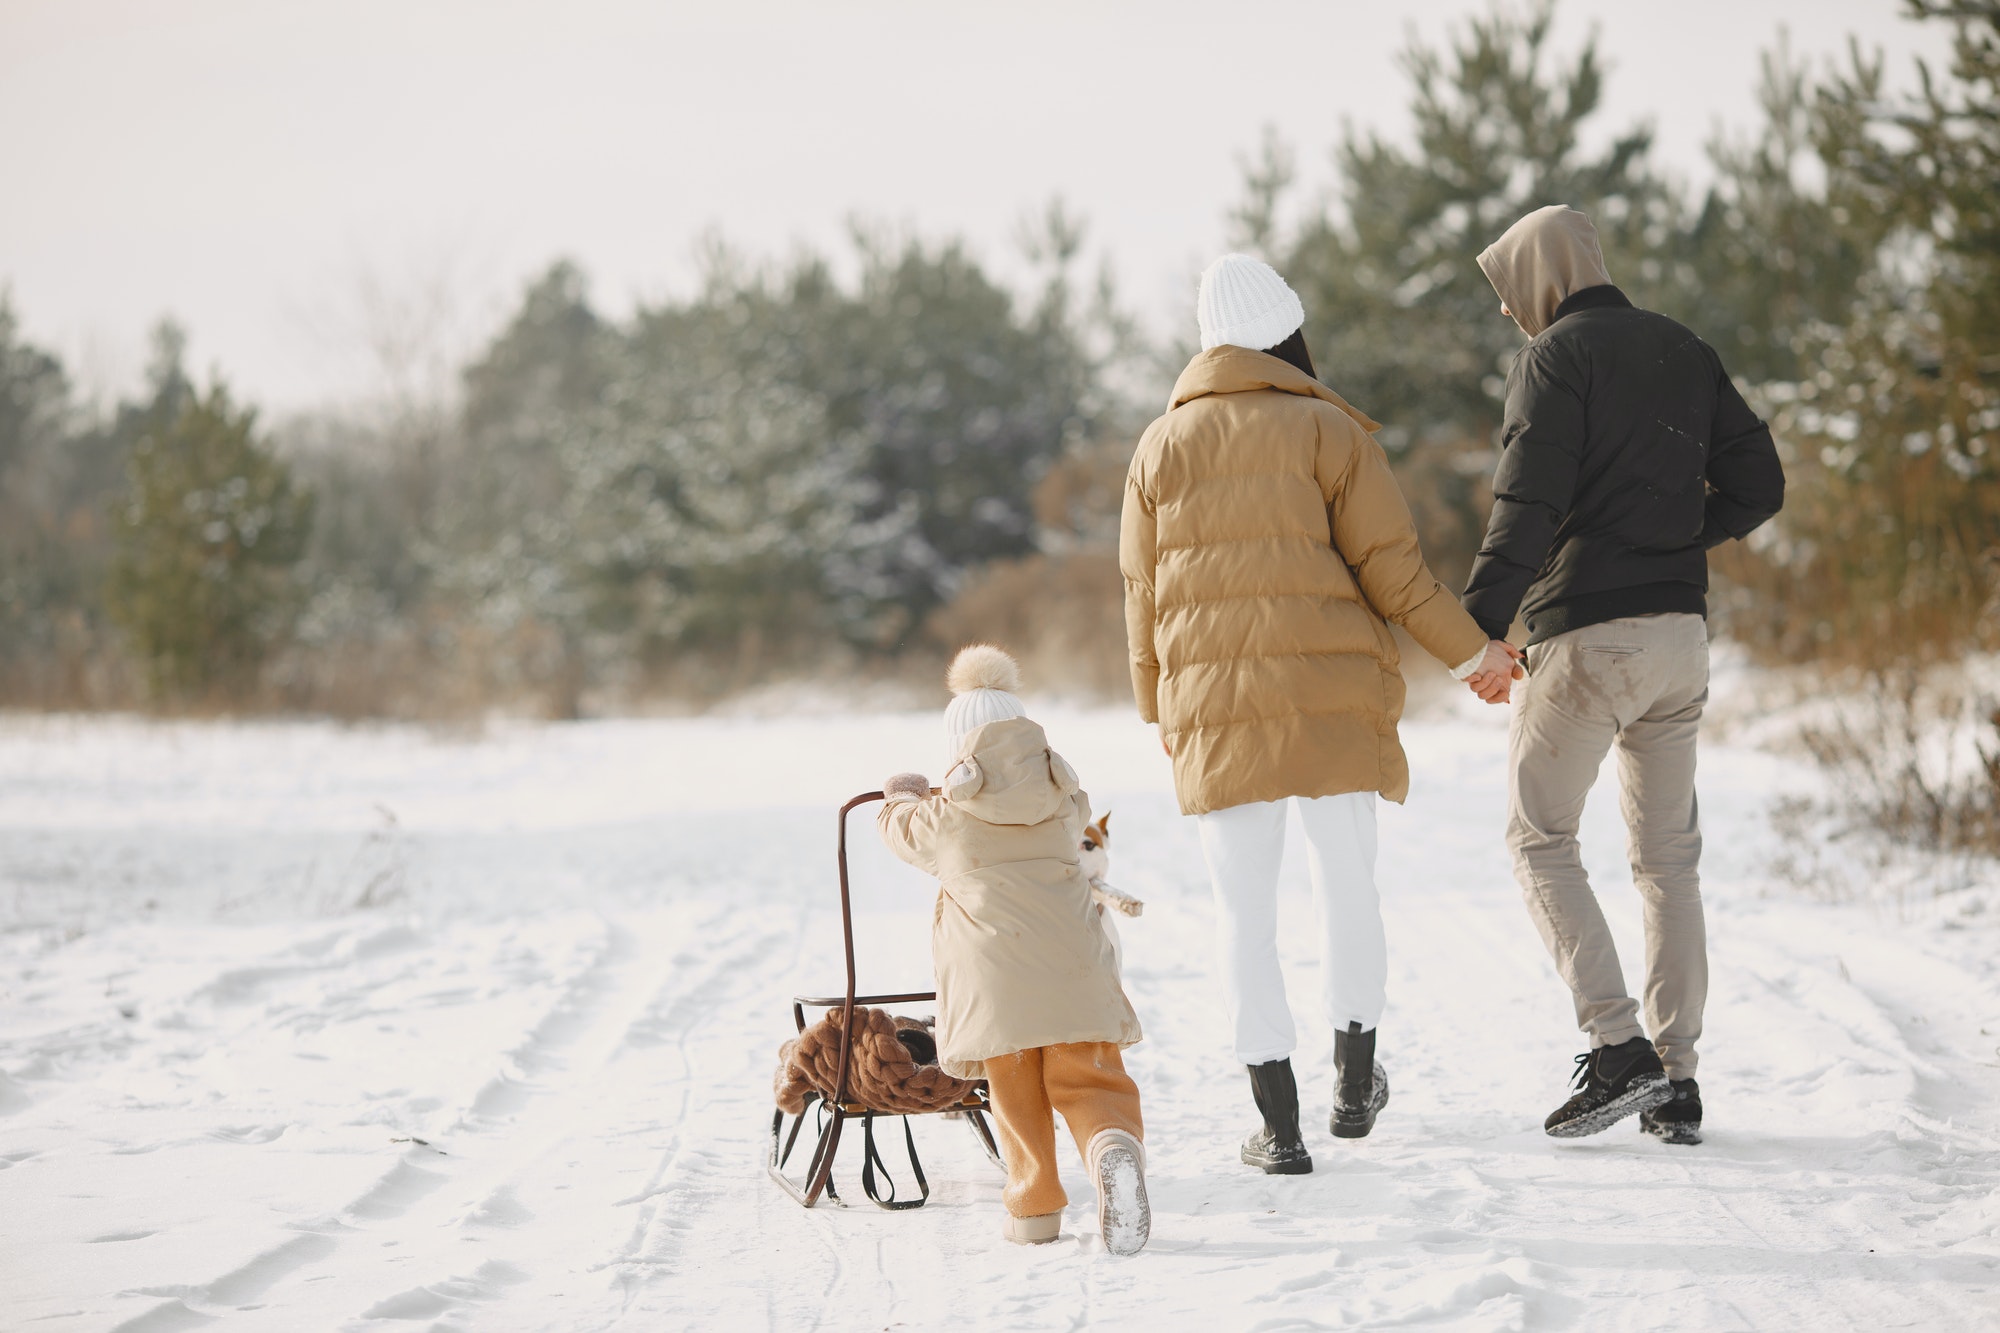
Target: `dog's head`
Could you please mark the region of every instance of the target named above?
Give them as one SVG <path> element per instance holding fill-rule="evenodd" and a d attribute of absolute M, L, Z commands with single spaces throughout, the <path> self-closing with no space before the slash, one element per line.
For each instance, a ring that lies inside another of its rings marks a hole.
<path fill-rule="evenodd" d="M 1110 812 L 1106 812 L 1085 828 L 1080 845 L 1079 863 L 1087 878 L 1094 882 L 1101 881 L 1108 875 L 1108 824 Z"/>

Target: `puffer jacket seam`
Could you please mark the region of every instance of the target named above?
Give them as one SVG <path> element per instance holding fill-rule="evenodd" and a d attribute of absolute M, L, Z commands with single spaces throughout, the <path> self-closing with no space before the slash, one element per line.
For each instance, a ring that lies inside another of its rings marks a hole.
<path fill-rule="evenodd" d="M 1244 470 L 1220 470 L 1203 473 L 1200 477 L 1190 478 L 1191 482 L 1198 484 L 1221 480 L 1231 480 L 1245 478 L 1271 477 L 1289 479 L 1310 479 L 1310 472 L 1296 467 L 1285 467 L 1273 469 L 1264 468 Z"/>
<path fill-rule="evenodd" d="M 1280 714 L 1266 714 L 1224 721 L 1190 724 L 1176 729 L 1170 734 L 1179 735 L 1189 732 L 1213 730 L 1235 726 L 1253 725 L 1266 722 L 1281 721 L 1303 718 L 1329 718 L 1356 715 L 1366 715 L 1374 711 L 1364 705 L 1336 709 L 1296 710 Z"/>
<path fill-rule="evenodd" d="M 1192 597 L 1186 600 L 1163 603 L 1156 600 L 1156 613 L 1202 605 L 1245 600 L 1264 600 L 1274 598 L 1299 598 L 1330 599 L 1365 608 L 1365 602 L 1359 597 L 1350 597 L 1329 588 L 1301 591 L 1278 591 L 1246 593 L 1217 594 L 1210 596 Z"/>
<path fill-rule="evenodd" d="M 1197 550 L 1211 546 L 1262 541 L 1302 541 L 1324 550 L 1333 550 L 1328 543 L 1311 533 L 1285 533 L 1281 532 L 1217 538 L 1177 543 L 1156 545 L 1156 552 L 1162 553 L 1183 550 Z"/>
<path fill-rule="evenodd" d="M 1331 649 L 1323 651 L 1298 651 L 1259 653 L 1237 653 L 1222 657 L 1177 660 L 1170 665 L 1175 672 L 1191 667 L 1263 660 L 1348 657 L 1359 658 L 1386 665 L 1390 660 L 1374 652 L 1346 649 Z"/>

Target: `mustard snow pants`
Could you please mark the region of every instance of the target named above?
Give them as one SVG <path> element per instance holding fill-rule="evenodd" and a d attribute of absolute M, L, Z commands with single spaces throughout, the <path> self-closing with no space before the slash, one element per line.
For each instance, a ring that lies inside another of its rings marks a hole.
<path fill-rule="evenodd" d="M 1031 1048 L 985 1061 L 986 1075 L 1008 1180 L 1002 1199 L 1009 1215 L 1031 1217 L 1062 1211 L 1067 1202 L 1056 1164 L 1054 1113 L 1060 1112 L 1081 1154 L 1100 1130 L 1122 1129 L 1143 1141 L 1139 1093 L 1124 1067 L 1118 1045 L 1094 1041 Z"/>

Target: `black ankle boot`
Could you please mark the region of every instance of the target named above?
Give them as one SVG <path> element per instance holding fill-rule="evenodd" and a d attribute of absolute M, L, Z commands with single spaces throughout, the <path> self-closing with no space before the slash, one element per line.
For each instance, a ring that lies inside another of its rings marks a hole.
<path fill-rule="evenodd" d="M 1255 1102 L 1264 1122 L 1262 1128 L 1244 1141 L 1241 1151 L 1241 1161 L 1270 1174 L 1307 1174 L 1313 1169 L 1299 1129 L 1299 1102 L 1296 1084 L 1289 1057 L 1248 1067 Z"/>
<path fill-rule="evenodd" d="M 1357 1021 L 1335 1034 L 1334 1059 L 1336 1074 L 1336 1094 L 1328 1129 L 1338 1138 L 1359 1138 L 1369 1135 L 1377 1115 L 1388 1100 L 1389 1090 L 1385 1072 L 1375 1058 L 1377 1029 L 1362 1032 Z"/>

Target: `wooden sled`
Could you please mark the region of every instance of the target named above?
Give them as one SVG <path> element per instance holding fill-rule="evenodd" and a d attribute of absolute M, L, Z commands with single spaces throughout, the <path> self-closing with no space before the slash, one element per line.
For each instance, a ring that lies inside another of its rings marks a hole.
<path fill-rule="evenodd" d="M 837 997 L 795 996 L 791 1007 L 798 1032 L 806 1031 L 805 1009 L 840 1009 L 843 1018 L 834 1094 L 827 1098 L 813 1093 L 786 1133 L 787 1113 L 780 1107 L 773 1116 L 768 1173 L 803 1207 L 813 1207 L 823 1195 L 837 1205 L 844 1206 L 831 1174 L 845 1123 L 859 1119 L 863 1133 L 862 1187 L 870 1202 L 891 1211 L 922 1207 L 930 1193 L 909 1122 L 910 1114 L 947 1114 L 963 1116 L 992 1162 L 1003 1164 L 987 1115 L 991 1106 L 986 1081 L 978 1079 L 964 1101 L 929 1112 L 883 1112 L 853 1099 L 849 1086 L 855 1007 L 934 1002 L 935 992 L 858 995 L 847 850 L 848 815 L 857 808 L 883 799 L 884 793 L 876 790 L 852 798 L 839 809 L 837 858 L 846 977 L 845 995 Z M 900 1199 L 875 1142 L 875 1120 L 891 1116 L 902 1117 L 909 1167 L 920 1194 L 915 1198 Z M 816 1135 L 802 1178 L 794 1179 L 784 1171 L 809 1117 L 817 1122 Z"/>

